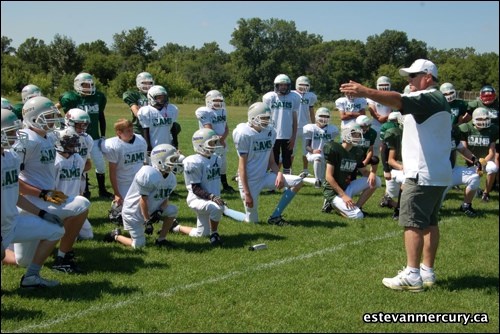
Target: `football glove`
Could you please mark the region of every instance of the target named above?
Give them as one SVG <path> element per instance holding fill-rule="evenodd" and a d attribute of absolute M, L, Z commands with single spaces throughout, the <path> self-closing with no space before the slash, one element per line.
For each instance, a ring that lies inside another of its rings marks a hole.
<path fill-rule="evenodd" d="M 41 218 L 51 223 L 56 224 L 60 226 L 62 226 L 64 225 L 62 219 L 59 217 L 53 214 L 49 213 L 44 210 L 40 210 L 39 214 L 37 215 Z"/>
<path fill-rule="evenodd" d="M 480 160 L 475 162 L 474 164 L 476 168 L 476 173 L 480 176 L 484 175 L 483 174 L 483 164 L 481 163 L 481 159 L 485 160 L 482 157 Z"/>
<path fill-rule="evenodd" d="M 53 203 L 57 205 L 60 205 L 65 202 L 68 197 L 68 196 L 63 193 L 63 192 L 56 190 L 47 190 L 43 189 L 40 193 L 39 197 L 43 199 L 45 201 Z"/>
<path fill-rule="evenodd" d="M 145 228 L 144 233 L 148 235 L 152 235 L 154 230 L 154 228 L 152 224 L 153 223 L 149 223 L 149 219 L 145 224 Z"/>
<path fill-rule="evenodd" d="M 210 196 L 210 200 L 221 206 L 224 206 L 226 204 L 224 200 L 220 197 L 213 194 L 211 195 Z"/>

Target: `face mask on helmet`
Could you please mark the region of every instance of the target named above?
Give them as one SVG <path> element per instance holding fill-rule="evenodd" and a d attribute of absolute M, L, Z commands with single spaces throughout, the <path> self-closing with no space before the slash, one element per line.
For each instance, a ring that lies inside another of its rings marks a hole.
<path fill-rule="evenodd" d="M 341 132 L 342 139 L 344 142 L 352 144 L 353 146 L 357 146 L 362 144 L 364 139 L 363 135 L 363 131 L 359 125 L 354 122 L 352 122 L 347 125 Z"/>
<path fill-rule="evenodd" d="M 29 127 L 41 130 L 48 132 L 60 129 L 65 120 L 55 105 L 46 97 L 39 96 L 29 99 L 23 106 L 22 112 L 23 118 L 23 122 Z"/>
<path fill-rule="evenodd" d="M 172 172 L 176 174 L 182 173 L 183 169 L 183 164 L 179 161 L 180 157 L 179 152 L 172 145 L 166 144 L 161 144 L 152 149 L 150 159 L 151 157 L 151 165 L 158 170 L 163 173 L 168 173 Z"/>
<path fill-rule="evenodd" d="M 57 136 L 56 146 L 56 151 L 60 153 L 65 153 L 72 154 L 80 152 L 80 139 L 78 134 L 71 128 L 67 128 L 56 132 Z"/>
<path fill-rule="evenodd" d="M 318 109 L 315 114 L 315 121 L 322 127 L 323 127 L 329 124 L 330 120 L 330 113 L 329 109 L 325 108 L 326 107 L 322 107 Z"/>
<path fill-rule="evenodd" d="M 449 103 L 455 100 L 456 98 L 456 91 L 454 87 L 451 83 L 443 83 L 440 87 L 440 91 L 442 92 L 446 99 Z"/>
<path fill-rule="evenodd" d="M 381 76 L 383 77 L 379 77 L 377 81 L 377 90 L 386 91 L 390 91 L 391 87 L 391 83 L 389 78 L 385 76 Z"/>
<path fill-rule="evenodd" d="M 220 92 L 216 90 L 212 90 L 207 93 L 205 98 L 206 106 L 211 109 L 218 110 L 223 108 L 224 106 L 224 100 L 223 96 Z"/>
<path fill-rule="evenodd" d="M 21 131 L 22 127 L 22 123 L 11 110 L 3 109 L 1 111 L 1 146 L 5 149 L 11 148 L 16 141 L 25 148 L 28 138 L 27 134 Z"/>
<path fill-rule="evenodd" d="M 204 128 L 197 131 L 193 134 L 192 140 L 194 151 L 202 155 L 210 157 L 213 154 L 221 154 L 224 148 L 220 143 L 220 136 L 216 135 L 215 130 Z"/>
<path fill-rule="evenodd" d="M 154 86 L 149 89 L 147 94 L 148 100 L 149 105 L 159 109 L 163 108 L 168 102 L 168 94 L 165 88 L 161 86 Z"/>
<path fill-rule="evenodd" d="M 262 102 L 258 102 L 253 104 L 249 107 L 248 114 L 248 122 L 259 131 L 268 127 L 271 123 L 271 112 L 268 106 Z"/>
<path fill-rule="evenodd" d="M 493 103 L 495 101 L 496 97 L 496 93 L 495 89 L 491 86 L 485 86 L 481 89 L 480 94 L 480 99 L 485 105 L 489 105 Z"/>
<path fill-rule="evenodd" d="M 25 103 L 31 98 L 35 97 L 36 96 L 42 96 L 40 88 L 35 85 L 30 84 L 30 85 L 25 86 L 22 90 L 21 94 L 22 98 L 22 102 Z"/>
<path fill-rule="evenodd" d="M 87 96 L 94 95 L 96 91 L 96 89 L 92 75 L 91 75 L 87 73 L 80 73 L 74 80 L 74 88 L 77 93 L 83 96 Z"/>
<path fill-rule="evenodd" d="M 473 112 L 472 117 L 472 121 L 476 128 L 480 129 L 489 128 L 491 125 L 491 119 L 489 111 L 487 109 L 480 107 L 481 108 L 476 108 Z"/>
<path fill-rule="evenodd" d="M 65 115 L 65 123 L 68 127 L 72 127 L 78 134 L 83 135 L 86 131 L 90 123 L 90 118 L 87 112 L 78 108 L 74 108 L 67 111 Z"/>
<path fill-rule="evenodd" d="M 310 83 L 309 79 L 305 76 L 300 76 L 296 81 L 296 90 L 302 93 L 304 93 L 309 92 L 310 88 Z"/>
<path fill-rule="evenodd" d="M 153 86 L 154 86 L 154 82 L 153 78 L 151 74 L 147 72 L 142 72 L 137 75 L 136 80 L 136 85 L 139 90 L 144 93 L 147 94 L 148 90 Z"/>
<path fill-rule="evenodd" d="M 275 78 L 274 83 L 274 91 L 282 95 L 287 95 L 291 90 L 291 82 L 290 78 L 286 75 L 284 74 L 280 74 Z"/>
<path fill-rule="evenodd" d="M 371 125 L 372 121 L 368 116 L 364 115 L 361 115 L 356 118 L 356 124 L 358 124 L 361 128 L 363 131 L 363 133 L 366 133 L 369 129 Z"/>

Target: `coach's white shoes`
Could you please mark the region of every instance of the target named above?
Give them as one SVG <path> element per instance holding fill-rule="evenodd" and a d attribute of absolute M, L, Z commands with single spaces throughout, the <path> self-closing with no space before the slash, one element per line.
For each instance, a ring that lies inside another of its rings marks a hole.
<path fill-rule="evenodd" d="M 38 275 L 34 275 L 28 276 L 23 275 L 21 279 L 20 286 L 23 288 L 39 288 L 54 287 L 59 285 L 59 282 L 55 280 L 44 279 Z"/>
<path fill-rule="evenodd" d="M 432 270 L 427 270 L 422 267 L 422 264 L 420 267 L 420 272 L 423 283 L 424 288 L 430 288 L 435 284 L 436 280 L 436 276 L 434 271 Z"/>
<path fill-rule="evenodd" d="M 413 278 L 410 272 L 406 269 L 399 272 L 398 275 L 392 278 L 383 278 L 382 283 L 387 287 L 394 290 L 404 291 L 419 292 L 423 291 L 423 282 L 421 276 L 419 275 L 415 278 Z"/>

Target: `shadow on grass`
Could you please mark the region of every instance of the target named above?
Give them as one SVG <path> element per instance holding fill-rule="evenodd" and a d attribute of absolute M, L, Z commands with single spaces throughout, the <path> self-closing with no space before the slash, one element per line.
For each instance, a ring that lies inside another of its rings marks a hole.
<path fill-rule="evenodd" d="M 469 275 L 466 276 L 457 277 L 453 277 L 443 280 L 439 280 L 439 287 L 452 291 L 470 289 L 485 290 L 489 293 L 493 293 L 498 294 L 499 290 L 499 276 L 489 276 Z"/>
<path fill-rule="evenodd" d="M 41 318 L 44 314 L 40 311 L 36 311 L 8 306 L 4 306 L 2 302 L 1 311 L 2 315 L 2 319 L 18 321 L 28 320 L 36 318 Z M 3 330 L 4 329 L 2 325 L 2 332 Z"/>
<path fill-rule="evenodd" d="M 101 298 L 103 294 L 120 295 L 125 295 L 137 292 L 141 289 L 134 287 L 126 286 L 115 287 L 110 281 L 106 280 L 99 281 L 94 278 L 90 281 L 86 281 L 78 283 L 66 283 L 62 280 L 62 284 L 54 288 L 38 289 L 22 289 L 20 288 L 16 291 L 18 296 L 33 299 L 58 300 L 67 301 L 96 300 Z M 5 315 L 2 311 L 2 319 Z"/>
<path fill-rule="evenodd" d="M 326 214 L 328 213 L 323 213 L 326 219 L 331 221 L 327 221 L 321 220 L 322 221 L 314 220 L 289 220 L 292 226 L 311 227 L 318 227 L 331 228 L 348 227 L 348 220 L 334 213 Z"/>
<path fill-rule="evenodd" d="M 223 243 L 222 249 L 239 249 L 243 247 L 247 247 L 252 244 L 258 241 L 261 242 L 281 240 L 286 239 L 286 237 L 269 233 L 241 233 L 234 235 L 221 235 Z M 187 252 L 202 253 L 207 251 L 211 251 L 215 249 L 209 242 L 208 237 L 200 238 L 205 242 L 199 242 L 201 241 L 185 235 L 186 239 L 185 242 L 179 242 L 176 240 L 177 249 Z"/>

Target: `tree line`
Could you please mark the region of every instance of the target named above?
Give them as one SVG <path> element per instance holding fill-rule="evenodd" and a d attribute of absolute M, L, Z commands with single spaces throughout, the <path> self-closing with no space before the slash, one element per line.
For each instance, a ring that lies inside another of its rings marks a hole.
<path fill-rule="evenodd" d="M 166 87 L 170 98 L 177 103 L 200 103 L 208 90 L 217 89 L 222 92 L 230 105 L 248 105 L 260 99 L 263 94 L 273 89 L 274 78 L 281 73 L 287 74 L 294 82 L 297 77 L 305 75 L 310 78 L 313 90 L 318 96 L 319 102 L 333 101 L 342 95 L 338 89 L 340 84 L 351 79 L 374 88 L 377 77 L 384 75 L 391 79 L 393 90 L 402 91 L 408 82 L 398 74 L 399 68 L 408 66 L 418 58 L 428 58 L 438 66 L 440 83 L 451 82 L 458 91 L 477 91 L 487 83 L 498 89 L 499 57 L 494 52 L 478 54 L 472 47 L 444 50 L 428 47 L 424 41 L 409 39 L 405 32 L 392 30 L 368 37 L 366 43 L 356 40 L 341 40 L 324 42 L 322 36 L 304 31 L 298 31 L 294 22 L 278 19 L 240 18 L 231 36 L 230 44 L 236 49 L 229 53 L 222 51 L 217 42 L 205 43 L 201 48 L 189 47 L 170 42 L 158 48 L 156 43 L 143 26 L 114 34 L 111 47 L 101 40 L 78 45 L 69 37 L 57 33 L 49 44 L 36 38 L 28 38 L 16 49 L 11 46 L 12 40 L 7 36 L 1 36 L 1 96 L 20 96 L 21 89 L 28 83 L 36 84 L 48 98 L 57 99 L 62 92 L 73 89 L 73 79 L 79 72 L 88 72 L 94 76 L 97 87 L 110 98 L 121 98 L 123 92 L 134 87 L 137 74 L 144 71 L 150 72 L 157 83 Z"/>

